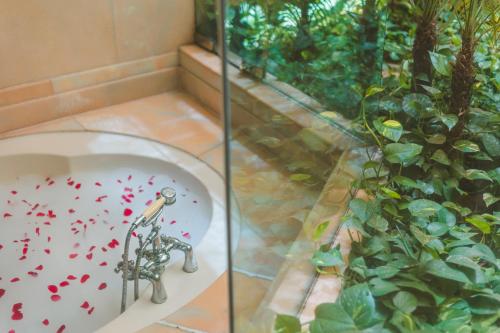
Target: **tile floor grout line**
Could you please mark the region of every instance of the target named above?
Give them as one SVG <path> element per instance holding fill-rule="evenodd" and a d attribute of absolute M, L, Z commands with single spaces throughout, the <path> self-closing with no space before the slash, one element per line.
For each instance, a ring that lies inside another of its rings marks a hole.
<path fill-rule="evenodd" d="M 162 320 L 158 321 L 155 323 L 161 326 L 179 329 L 187 333 L 207 333 L 209 332 L 194 329 L 176 324 L 174 323 L 170 323 L 166 321 Z"/>

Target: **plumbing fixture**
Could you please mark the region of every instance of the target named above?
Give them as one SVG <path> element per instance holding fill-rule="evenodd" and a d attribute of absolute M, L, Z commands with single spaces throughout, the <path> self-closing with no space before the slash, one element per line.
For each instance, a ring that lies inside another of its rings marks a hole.
<path fill-rule="evenodd" d="M 115 269 L 116 273 L 122 272 L 122 279 L 123 283 L 122 290 L 121 313 L 125 312 L 127 300 L 128 281 L 134 281 L 134 300 L 137 300 L 139 296 L 139 279 L 146 279 L 152 283 L 153 289 L 151 301 L 156 304 L 160 304 L 165 302 L 167 298 L 166 290 L 161 280 L 161 276 L 170 260 L 170 250 L 179 250 L 185 253 L 185 257 L 183 270 L 188 273 L 194 273 L 198 268 L 192 246 L 173 237 L 169 237 L 160 234 L 161 227 L 157 221 L 166 206 L 173 205 L 176 201 L 176 193 L 174 189 L 165 186 L 161 191 L 156 201 L 149 206 L 132 224 L 127 233 L 122 258 Z M 145 240 L 142 234 L 138 234 L 139 243 L 139 247 L 135 250 L 136 260 L 129 260 L 129 250 L 132 233 L 140 227 L 147 227 L 151 226 L 151 229 Z M 146 261 L 142 264 L 143 259 Z"/>

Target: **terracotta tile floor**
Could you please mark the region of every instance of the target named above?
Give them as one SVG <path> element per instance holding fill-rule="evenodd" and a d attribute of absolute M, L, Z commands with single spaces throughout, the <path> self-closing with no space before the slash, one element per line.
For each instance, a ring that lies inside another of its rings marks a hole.
<path fill-rule="evenodd" d="M 320 193 L 290 180 L 286 171 L 281 169 L 273 156 L 257 153 L 245 139 L 239 137 L 231 141 L 233 191 L 237 199 L 241 214 L 241 235 L 234 261 L 235 267 L 234 292 L 236 303 L 237 322 L 242 323 L 260 319 L 252 318 L 265 296 L 286 257 L 287 251 L 300 231 L 307 212 L 311 209 Z M 223 136 L 221 123 L 217 116 L 197 102 L 194 98 L 184 92 L 173 91 L 60 119 L 2 134 L 0 138 L 8 136 L 51 131 L 70 131 L 81 130 L 102 131 L 131 134 L 160 141 L 183 149 L 207 162 L 222 174 L 224 151 L 222 140 Z M 207 291 L 182 309 L 160 322 L 145 329 L 142 333 L 184 332 L 182 329 L 167 327 L 165 323 L 212 333 L 226 333 L 228 328 L 227 279 L 226 273 Z"/>

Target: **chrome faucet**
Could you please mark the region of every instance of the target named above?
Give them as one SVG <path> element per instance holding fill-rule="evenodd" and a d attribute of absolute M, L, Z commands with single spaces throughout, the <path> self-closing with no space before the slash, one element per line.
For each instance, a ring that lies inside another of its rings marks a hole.
<path fill-rule="evenodd" d="M 127 233 L 122 260 L 117 265 L 115 269 L 116 273 L 122 272 L 122 276 L 123 282 L 122 291 L 121 314 L 126 310 L 128 281 L 134 281 L 134 300 L 137 300 L 139 296 L 139 279 L 145 279 L 151 282 L 153 287 L 153 291 L 151 301 L 156 304 L 160 304 L 165 302 L 167 298 L 166 290 L 161 280 L 161 276 L 165 270 L 165 267 L 170 260 L 170 250 L 179 250 L 185 253 L 183 270 L 188 273 L 194 273 L 198 268 L 197 264 L 193 251 L 192 246 L 173 237 L 169 237 L 160 234 L 161 227 L 158 222 L 158 218 L 162 213 L 165 206 L 173 205 L 176 201 L 176 193 L 174 189 L 167 187 L 162 189 L 156 201 L 149 206 L 144 213 L 133 222 Z M 137 236 L 139 240 L 139 247 L 135 250 L 136 260 L 129 260 L 129 251 L 131 235 L 134 231 L 140 227 L 147 227 L 152 226 L 148 235 L 144 240 L 141 234 Z M 143 259 L 146 261 L 142 264 Z"/>

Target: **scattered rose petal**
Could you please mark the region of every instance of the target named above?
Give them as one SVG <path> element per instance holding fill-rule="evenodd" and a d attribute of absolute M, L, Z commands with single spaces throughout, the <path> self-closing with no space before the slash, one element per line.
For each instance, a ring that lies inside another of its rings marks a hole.
<path fill-rule="evenodd" d="M 69 285 L 69 282 L 67 281 L 64 281 L 60 282 L 59 286 L 61 287 L 65 287 Z"/>
<path fill-rule="evenodd" d="M 62 327 L 61 325 L 57 331 L 57 333 L 63 333 L 64 329 L 65 331 L 66 326 L 64 325 L 62 325 Z"/>
<path fill-rule="evenodd" d="M 5 219 L 13 216 L 13 215 L 7 212 L 3 214 L 3 216 Z"/>
<path fill-rule="evenodd" d="M 51 295 L 50 299 L 54 302 L 58 302 L 61 298 L 61 296 L 56 294 L 57 295 Z"/>
<path fill-rule="evenodd" d="M 88 309 L 90 305 L 88 302 L 89 301 L 84 301 L 81 305 L 80 307 L 84 309 Z"/>
<path fill-rule="evenodd" d="M 19 277 L 15 277 L 11 279 L 10 282 L 13 283 L 20 281 L 20 278 Z"/>
<path fill-rule="evenodd" d="M 97 186 L 101 187 L 103 185 L 99 182 L 95 182 L 95 186 Z"/>
<path fill-rule="evenodd" d="M 98 288 L 98 290 L 102 290 L 106 288 L 107 286 L 107 284 L 105 283 L 101 283 Z"/>
<path fill-rule="evenodd" d="M 69 256 L 70 259 L 73 259 L 77 257 L 79 255 L 76 253 L 71 253 Z"/>
<path fill-rule="evenodd" d="M 91 315 L 93 312 L 95 308 L 96 307 L 92 307 L 92 308 L 88 310 L 88 314 Z"/>
<path fill-rule="evenodd" d="M 132 215 L 133 211 L 129 208 L 125 208 L 123 214 L 123 215 L 127 217 L 131 215 Z"/>
<path fill-rule="evenodd" d="M 69 280 L 75 280 L 78 278 L 76 276 L 72 275 L 68 275 L 67 278 Z"/>
<path fill-rule="evenodd" d="M 39 271 L 43 270 L 44 266 L 42 265 L 38 265 L 35 269 L 35 270 L 39 270 Z"/>
<path fill-rule="evenodd" d="M 1 289 L 0 287 L 0 298 L 5 295 L 6 292 L 5 289 Z"/>
<path fill-rule="evenodd" d="M 88 274 L 84 274 L 81 278 L 80 281 L 82 284 L 86 282 L 90 277 Z"/>
<path fill-rule="evenodd" d="M 103 267 L 106 266 L 107 266 L 107 262 L 105 261 L 103 262 L 102 262 L 98 265 Z"/>
<path fill-rule="evenodd" d="M 42 323 L 44 326 L 48 326 L 50 322 L 49 321 L 48 319 L 44 319 L 42 322 Z"/>
<path fill-rule="evenodd" d="M 75 185 L 75 189 L 77 189 L 77 190 L 81 188 L 81 183 L 79 183 Z"/>
<path fill-rule="evenodd" d="M 47 287 L 50 292 L 54 293 L 54 294 L 58 292 L 58 287 L 54 285 L 50 285 Z"/>

